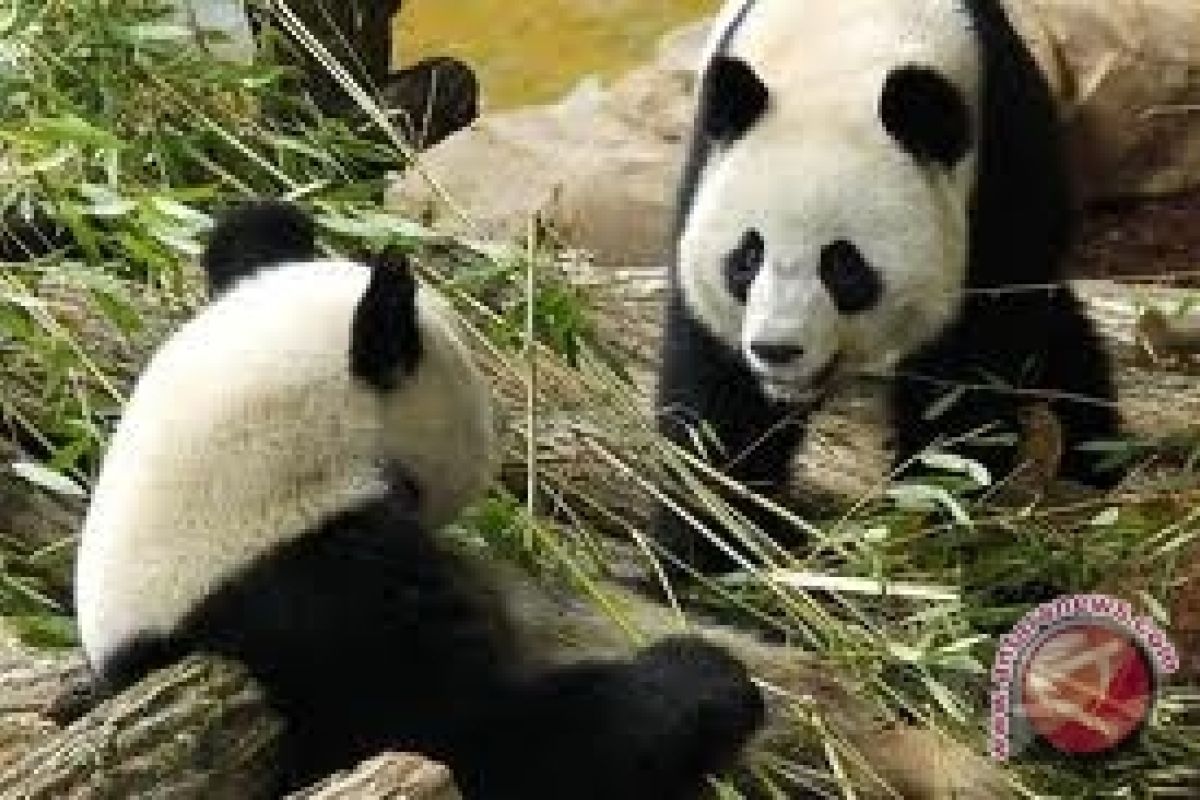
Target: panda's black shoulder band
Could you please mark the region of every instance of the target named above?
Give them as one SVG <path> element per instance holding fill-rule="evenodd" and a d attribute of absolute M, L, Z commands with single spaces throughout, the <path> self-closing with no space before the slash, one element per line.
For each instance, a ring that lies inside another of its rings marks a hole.
<path fill-rule="evenodd" d="M 417 282 L 407 255 L 394 248 L 389 248 L 369 262 L 372 272 L 368 286 L 355 312 L 352 324 L 350 362 L 352 374 L 382 392 L 393 390 L 400 379 L 415 370 L 422 354 L 417 305 Z"/>

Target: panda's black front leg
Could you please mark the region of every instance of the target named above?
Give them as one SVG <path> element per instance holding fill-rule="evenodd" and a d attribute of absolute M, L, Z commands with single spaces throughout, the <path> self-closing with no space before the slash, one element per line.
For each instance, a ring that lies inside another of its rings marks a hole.
<path fill-rule="evenodd" d="M 1067 289 L 972 298 L 955 324 L 929 347 L 900 363 L 891 394 L 898 464 L 903 464 L 938 439 L 952 439 L 982 432 L 949 448 L 984 465 L 1000 480 L 1019 465 L 1015 437 L 1022 435 L 1021 411 L 1041 402 L 1050 408 L 1058 424 L 1062 442 L 1061 476 L 1097 488 L 1109 488 L 1121 479 L 1120 473 L 1101 469 L 1102 453 L 1089 452 L 1081 445 L 1118 438 L 1120 429 L 1110 358 L 1076 297 Z"/>
<path fill-rule="evenodd" d="M 673 299 L 668 311 L 657 405 L 659 430 L 669 441 L 693 451 L 698 440 L 707 448 L 711 463 L 748 488 L 766 497 L 778 498 L 786 487 L 794 454 L 804 439 L 806 415 L 793 407 L 770 401 L 739 355 L 718 342 L 689 316 L 678 298 Z M 654 530 L 657 541 L 702 572 L 715 572 L 735 566 L 728 556 L 665 503 L 657 511 Z M 784 543 L 797 539 L 797 531 L 750 499 L 723 493 L 734 508 L 754 521 L 777 542 Z M 682 499 L 680 503 L 707 525 L 712 522 Z"/>

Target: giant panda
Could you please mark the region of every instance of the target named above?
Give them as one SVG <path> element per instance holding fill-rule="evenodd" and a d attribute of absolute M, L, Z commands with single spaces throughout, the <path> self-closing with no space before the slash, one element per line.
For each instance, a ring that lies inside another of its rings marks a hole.
<path fill-rule="evenodd" d="M 1063 444 L 1062 475 L 1097 487 L 1110 486 L 1117 477 L 1100 469 L 1100 455 L 1079 446 L 1118 435 L 1111 366 L 1079 301 L 1059 278 L 1068 243 L 1071 206 L 1051 91 L 996 0 L 732 0 L 719 16 L 702 64 L 697 115 L 678 201 L 657 406 L 660 429 L 668 439 L 684 447 L 716 439 L 717 465 L 743 484 L 768 496 L 780 494 L 812 411 L 840 378 L 863 374 L 886 375 L 897 465 L 905 464 L 934 441 L 958 442 L 955 449 L 1003 476 L 1015 467 L 1014 448 L 1002 445 L 1030 401 L 1047 400 L 1061 426 Z M 656 522 L 658 538 L 699 567 L 716 569 L 729 562 L 665 508 Z M 784 539 L 789 533 L 742 500 L 741 509 Z"/>
<path fill-rule="evenodd" d="M 763 700 L 740 661 L 697 638 L 669 636 L 629 657 L 606 656 L 551 663 L 529 649 L 517 610 L 504 606 L 487 573 L 433 534 L 478 495 L 492 478 L 494 439 L 489 391 L 444 305 L 416 282 L 405 259 L 388 253 L 368 263 L 318 256 L 312 219 L 289 205 L 264 202 L 238 207 L 217 224 L 204 259 L 215 299 L 162 344 L 137 382 L 104 460 L 81 537 L 75 599 L 83 645 L 103 697 L 190 652 L 206 652 L 239 659 L 260 680 L 287 723 L 282 791 L 384 750 L 418 751 L 449 764 L 466 798 L 557 798 L 690 798 L 700 796 L 706 773 L 727 766 L 764 720 Z"/>

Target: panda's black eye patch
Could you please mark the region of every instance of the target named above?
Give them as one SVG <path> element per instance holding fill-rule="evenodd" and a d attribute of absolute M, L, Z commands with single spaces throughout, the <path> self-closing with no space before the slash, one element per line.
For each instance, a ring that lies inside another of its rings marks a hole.
<path fill-rule="evenodd" d="M 846 314 L 861 313 L 873 307 L 882 296 L 883 288 L 881 278 L 854 245 L 844 240 L 837 240 L 823 249 L 820 260 L 819 275 L 839 312 Z"/>
<path fill-rule="evenodd" d="M 756 230 L 751 229 L 744 234 L 737 247 L 725 257 L 725 272 L 727 284 L 730 292 L 739 302 L 746 303 L 751 285 L 765 261 L 765 242 L 761 234 Z"/>
<path fill-rule="evenodd" d="M 718 56 L 712 61 L 705 74 L 701 95 L 701 123 L 704 133 L 712 139 L 725 143 L 735 141 L 745 134 L 767 111 L 770 99 L 768 89 L 750 66 L 740 59 Z"/>
<path fill-rule="evenodd" d="M 953 167 L 969 151 L 971 135 L 971 118 L 968 106 L 961 92 L 938 72 L 926 67 L 908 66 L 894 71 L 888 76 L 881 99 L 880 114 L 885 130 L 917 159 L 933 161 L 947 167 Z"/>

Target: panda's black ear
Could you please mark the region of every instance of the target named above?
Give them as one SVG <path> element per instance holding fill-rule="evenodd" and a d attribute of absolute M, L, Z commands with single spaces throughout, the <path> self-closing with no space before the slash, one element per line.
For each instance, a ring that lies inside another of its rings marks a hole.
<path fill-rule="evenodd" d="M 269 200 L 247 202 L 230 208 L 219 218 L 202 259 L 202 265 L 207 275 L 210 293 L 215 296 L 226 290 L 240 279 L 254 274 L 264 268 L 290 261 L 307 261 L 316 257 L 316 229 L 314 221 L 305 211 L 290 203 Z"/>
<path fill-rule="evenodd" d="M 714 58 L 706 71 L 701 91 L 701 124 L 705 135 L 714 140 L 724 143 L 735 141 L 744 135 L 767 112 L 770 102 L 769 90 L 752 68 L 743 60 L 721 55 Z"/>
<path fill-rule="evenodd" d="M 880 116 L 885 129 L 907 151 L 919 160 L 932 161 L 948 168 L 954 166 L 966 155 L 971 143 L 971 113 L 963 95 L 950 81 L 933 69 L 921 66 L 907 66 L 892 71 L 887 77 L 880 103 Z"/>
<path fill-rule="evenodd" d="M 401 378 L 415 371 L 422 354 L 417 303 L 417 282 L 408 256 L 396 248 L 389 248 L 368 263 L 372 271 L 368 286 L 356 309 L 352 323 L 350 365 L 352 374 L 381 392 L 393 390 Z"/>

